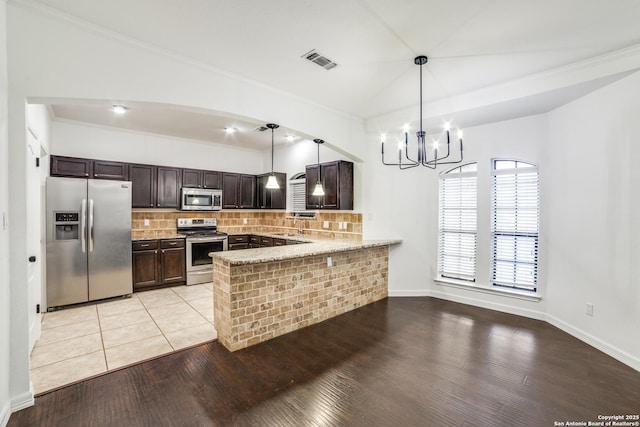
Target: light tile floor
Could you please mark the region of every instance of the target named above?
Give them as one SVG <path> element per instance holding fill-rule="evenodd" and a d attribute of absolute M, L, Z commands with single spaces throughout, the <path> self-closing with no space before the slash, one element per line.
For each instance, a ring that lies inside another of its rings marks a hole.
<path fill-rule="evenodd" d="M 187 347 L 216 339 L 217 334 L 213 324 L 213 294 L 211 282 L 199 285 L 181 286 L 137 293 L 128 298 L 47 313 L 43 316 L 41 337 L 36 343 L 31 354 L 31 378 L 35 393 L 41 393 L 86 378 Z"/>

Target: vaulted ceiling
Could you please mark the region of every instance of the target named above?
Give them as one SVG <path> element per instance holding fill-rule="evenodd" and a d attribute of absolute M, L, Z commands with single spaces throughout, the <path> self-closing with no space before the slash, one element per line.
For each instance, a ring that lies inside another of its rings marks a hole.
<path fill-rule="evenodd" d="M 633 0 L 246 0 L 239 1 L 207 0 L 111 0 L 107 2 L 80 0 L 32 0 L 38 3 L 121 35 L 220 70 L 369 121 L 385 117 L 399 120 L 418 104 L 418 69 L 412 59 L 421 53 L 430 57 L 424 71 L 424 103 L 435 105 L 434 112 L 459 111 L 461 116 L 480 107 L 493 119 L 508 118 L 516 106 L 528 113 L 542 112 L 575 98 L 639 68 L 640 61 L 623 62 L 598 73 L 578 73 L 601 60 L 604 54 L 618 57 L 628 51 L 637 57 L 640 44 L 640 2 Z M 313 49 L 339 65 L 328 71 L 302 57 Z M 486 104 L 471 101 L 473 95 L 486 93 L 495 87 L 508 94 Z M 468 124 L 483 121 L 468 114 Z"/>

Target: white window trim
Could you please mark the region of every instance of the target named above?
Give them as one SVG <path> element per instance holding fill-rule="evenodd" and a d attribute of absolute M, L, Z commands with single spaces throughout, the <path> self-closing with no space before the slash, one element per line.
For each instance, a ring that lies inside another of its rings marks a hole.
<path fill-rule="evenodd" d="M 438 285 L 461 289 L 470 290 L 483 293 L 497 295 L 535 302 L 539 302 L 543 297 L 537 292 L 524 291 L 515 289 L 503 288 L 498 288 L 492 285 L 482 285 L 482 284 L 442 277 L 435 277 L 434 282 Z"/>

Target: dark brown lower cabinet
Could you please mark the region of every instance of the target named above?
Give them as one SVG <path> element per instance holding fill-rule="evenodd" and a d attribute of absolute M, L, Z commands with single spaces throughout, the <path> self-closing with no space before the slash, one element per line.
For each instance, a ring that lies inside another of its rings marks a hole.
<path fill-rule="evenodd" d="M 133 267 L 133 283 L 134 291 L 146 290 L 186 283 L 186 270 L 185 243 L 184 239 L 161 239 L 157 240 L 146 240 L 134 241 L 132 245 Z"/>
<path fill-rule="evenodd" d="M 160 274 L 163 285 L 169 285 L 186 283 L 186 267 L 185 244 L 185 239 L 164 239 L 160 241 Z"/>

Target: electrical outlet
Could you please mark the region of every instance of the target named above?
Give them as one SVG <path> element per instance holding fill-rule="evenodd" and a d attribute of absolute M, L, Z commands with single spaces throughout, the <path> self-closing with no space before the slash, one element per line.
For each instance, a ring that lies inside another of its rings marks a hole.
<path fill-rule="evenodd" d="M 338 229 L 341 230 L 343 229 L 343 224 L 342 222 L 338 222 Z"/>
<path fill-rule="evenodd" d="M 150 224 L 150 220 L 148 219 L 144 219 L 144 226 L 149 226 Z"/>
<path fill-rule="evenodd" d="M 246 225 L 248 224 L 248 220 L 247 218 L 243 218 L 243 224 Z"/>
<path fill-rule="evenodd" d="M 348 227 L 347 226 L 348 223 L 346 221 L 341 224 L 343 224 L 342 227 L 344 230 L 347 230 Z"/>
<path fill-rule="evenodd" d="M 329 221 L 324 221 L 323 224 L 323 228 L 328 229 L 329 227 Z"/>
<path fill-rule="evenodd" d="M 332 264 L 332 259 L 331 257 L 327 257 L 327 267 L 332 267 L 333 263 Z"/>
<path fill-rule="evenodd" d="M 590 316 L 593 316 L 593 309 L 594 307 L 592 303 L 587 303 L 586 306 L 586 314 Z"/>

